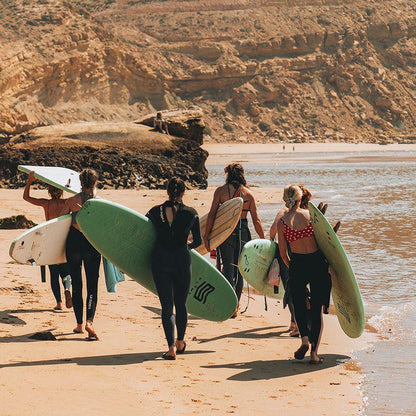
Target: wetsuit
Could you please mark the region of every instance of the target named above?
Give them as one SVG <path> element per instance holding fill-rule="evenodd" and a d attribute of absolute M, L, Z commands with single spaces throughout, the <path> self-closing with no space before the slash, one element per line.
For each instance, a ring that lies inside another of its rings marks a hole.
<path fill-rule="evenodd" d="M 289 268 L 285 265 L 281 256 L 278 247 L 275 255 L 277 259 L 279 264 L 280 274 L 283 285 L 285 291 L 283 299 L 283 308 L 288 306 L 291 316 L 291 322 L 295 322 L 295 317 L 293 301 L 292 297 L 290 293 L 289 282 Z M 288 245 L 289 258 L 290 256 L 290 246 Z"/>
<path fill-rule="evenodd" d="M 327 313 L 331 287 L 330 275 L 328 273 L 328 265 L 321 251 L 317 250 L 316 252 L 308 254 L 291 253 L 289 271 L 289 288 L 293 299 L 296 322 L 298 326 L 301 337 L 308 336 L 311 344 L 312 351 L 314 351 L 319 342 L 322 324 L 322 307 L 324 307 L 324 312 Z M 281 219 L 284 226 L 284 231 L 285 237 L 289 243 L 305 237 L 315 236 L 310 222 L 306 228 L 299 230 L 295 230 L 290 227 Z M 305 297 L 307 283 L 310 287 L 310 309 L 309 313 L 310 321 L 310 331 L 308 328 L 308 322 L 307 307 Z"/>
<path fill-rule="evenodd" d="M 84 264 L 87 286 L 86 320 L 93 321 L 96 309 L 98 297 L 98 286 L 99 270 L 101 259 L 100 253 L 91 245 L 82 232 L 77 229 L 71 225 L 68 235 L 66 245 L 66 257 L 70 269 L 72 280 L 72 295 L 73 307 L 78 325 L 83 323 L 82 271 L 82 264 Z M 82 193 L 81 192 L 82 204 L 92 196 Z M 73 219 L 72 223 L 76 225 L 76 213 L 73 213 Z"/>
<path fill-rule="evenodd" d="M 243 279 L 238 270 L 237 266 L 239 257 L 243 247 L 247 242 L 251 240 L 251 234 L 248 225 L 248 219 L 240 219 L 237 225 L 230 236 L 218 247 L 219 256 L 222 263 L 222 272 L 234 289 L 239 301 L 240 299 L 243 287 Z M 235 198 L 240 196 L 241 187 L 238 187 L 231 197 L 230 189 L 228 186 L 229 199 Z M 243 212 L 249 212 L 249 209 L 243 209 Z"/>
<path fill-rule="evenodd" d="M 57 303 L 62 302 L 59 278 L 60 276 L 65 290 L 70 290 L 71 286 L 71 279 L 69 266 L 66 262 L 62 264 L 48 265 L 50 272 L 50 278 L 51 288 Z"/>
<path fill-rule="evenodd" d="M 152 222 L 156 229 L 157 236 L 151 259 L 152 272 L 162 309 L 162 322 L 168 346 L 174 345 L 174 339 L 175 317 L 173 313 L 173 306 L 175 306 L 176 318 L 177 339 L 181 341 L 184 337 L 187 325 L 187 314 L 186 301 L 189 290 L 191 277 L 191 259 L 189 250 L 201 244 L 200 226 L 198 214 L 194 209 L 181 204 L 174 204 L 167 200 L 164 204 L 153 207 L 146 215 Z M 166 214 L 166 207 L 178 209 L 171 224 L 168 220 Z M 193 240 L 191 244 L 187 244 L 189 232 L 192 232 Z"/>

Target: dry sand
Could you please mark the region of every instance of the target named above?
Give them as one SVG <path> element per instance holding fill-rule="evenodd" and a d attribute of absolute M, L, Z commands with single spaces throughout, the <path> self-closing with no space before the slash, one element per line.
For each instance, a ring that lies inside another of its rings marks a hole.
<path fill-rule="evenodd" d="M 84 336 L 71 333 L 76 323 L 71 309 L 53 313 L 54 300 L 49 285 L 41 283 L 39 268 L 15 264 L 8 256 L 9 243 L 23 230 L 0 230 L 0 265 L 2 272 L 0 287 L 0 379 L 1 415 L 30 415 L 87 413 L 93 415 L 133 414 L 156 415 L 230 414 L 247 415 L 274 415 L 278 412 L 287 415 L 357 415 L 362 402 L 359 390 L 359 364 L 350 359 L 352 350 L 363 348 L 368 334 L 357 340 L 349 339 L 341 330 L 335 316 L 324 316 L 324 331 L 320 351 L 325 363 L 317 366 L 310 365 L 307 358 L 300 363 L 292 358 L 300 340 L 288 337 L 289 314 L 278 301 L 269 300 L 266 312 L 263 297 L 252 296 L 246 313 L 223 323 L 214 323 L 190 317 L 187 335 L 187 352 L 175 361 L 167 362 L 160 358 L 166 347 L 160 319 L 159 299 L 130 279 L 118 285 L 116 294 L 107 293 L 102 277 L 99 286 L 99 300 L 95 323 L 100 342 L 86 342 Z M 164 191 L 101 191 L 100 196 L 126 205 L 143 213 L 164 198 Z M 22 213 L 38 223 L 43 220 L 42 210 L 21 200 L 22 190 L 0 190 L 0 218 Z M 197 208 L 201 214 L 208 210 L 214 188 L 203 191 L 188 192 L 185 202 Z M 255 193 L 260 203 L 278 199 L 281 191 L 258 188 Z M 37 331 L 52 331 L 58 341 L 37 341 L 27 338 Z M 33 196 L 47 195 L 45 191 L 37 190 Z M 242 307 L 246 306 L 248 297 L 242 296 Z"/>

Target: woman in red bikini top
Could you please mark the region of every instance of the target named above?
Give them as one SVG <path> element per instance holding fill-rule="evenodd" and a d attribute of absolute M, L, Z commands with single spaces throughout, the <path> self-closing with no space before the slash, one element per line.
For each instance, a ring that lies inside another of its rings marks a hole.
<path fill-rule="evenodd" d="M 281 217 L 277 227 L 280 253 L 285 264 L 289 267 L 290 260 L 288 254 L 286 239 L 290 246 L 291 252 L 299 254 L 309 254 L 318 251 L 318 247 L 315 239 L 309 212 L 309 210 L 301 208 L 302 190 L 296 185 L 284 188 L 286 193 L 290 192 L 294 195 L 290 197 L 286 195 L 285 205 L 289 210 Z"/>
<path fill-rule="evenodd" d="M 321 360 L 318 355 L 318 348 L 322 330 L 322 309 L 329 304 L 330 280 L 328 273 L 328 266 L 324 257 L 318 247 L 315 239 L 311 221 L 309 211 L 300 207 L 302 198 L 302 191 L 299 186 L 291 185 L 284 189 L 283 199 L 288 210 L 282 217 L 277 225 L 279 249 L 282 258 L 289 270 L 289 277 L 288 286 L 292 296 L 296 321 L 302 340 L 301 346 L 294 354 L 296 359 L 302 360 L 311 346 L 310 364 L 319 364 Z M 311 326 L 309 330 L 308 326 L 307 311 L 305 299 L 306 286 L 309 285 L 310 293 L 310 316 Z M 287 243 L 289 244 L 291 253 L 289 258 Z"/>

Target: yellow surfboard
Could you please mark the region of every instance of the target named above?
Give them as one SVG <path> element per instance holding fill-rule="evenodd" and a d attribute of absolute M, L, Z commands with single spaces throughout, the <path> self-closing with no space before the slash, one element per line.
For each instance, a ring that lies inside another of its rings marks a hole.
<path fill-rule="evenodd" d="M 242 198 L 238 197 L 237 198 L 233 198 L 220 205 L 217 211 L 212 229 L 209 235 L 210 248 L 215 249 L 225 241 L 229 237 L 236 226 L 240 218 L 243 206 L 243 202 Z M 204 236 L 208 214 L 207 214 L 200 217 L 200 223 L 201 235 Z M 199 254 L 203 255 L 207 253 L 204 243 L 199 246 L 195 249 Z"/>

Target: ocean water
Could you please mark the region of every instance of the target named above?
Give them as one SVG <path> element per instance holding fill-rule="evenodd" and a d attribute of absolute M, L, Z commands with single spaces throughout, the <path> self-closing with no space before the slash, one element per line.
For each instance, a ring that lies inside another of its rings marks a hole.
<path fill-rule="evenodd" d="M 223 166 L 232 161 L 241 161 L 245 169 L 247 181 L 254 186 L 282 188 L 290 183 L 302 183 L 313 192 L 313 202 L 323 201 L 330 204 L 326 215 L 331 223 L 341 220 L 341 227 L 338 233 L 356 274 L 364 302 L 367 321 L 378 333 L 377 341 L 366 350 L 354 352 L 354 358 L 361 363 L 363 374 L 362 394 L 366 405 L 361 414 L 368 416 L 393 415 L 416 415 L 416 238 L 416 152 L 397 151 L 393 152 L 342 153 L 332 154 L 318 153 L 304 154 L 294 153 L 258 154 L 252 163 L 247 163 L 247 155 L 234 154 L 231 159 L 224 157 L 224 165 L 207 164 L 210 185 L 218 185 L 224 182 Z M 268 230 L 282 201 L 276 201 L 276 204 L 260 206 L 259 212 L 264 228 Z"/>

